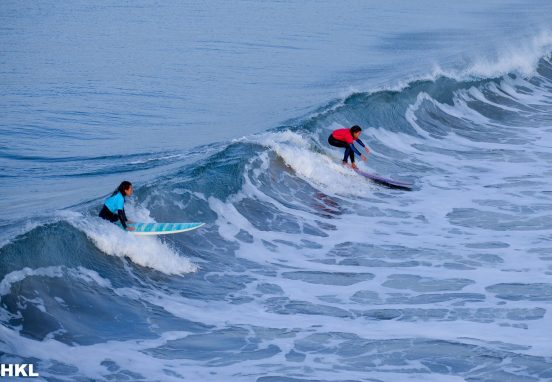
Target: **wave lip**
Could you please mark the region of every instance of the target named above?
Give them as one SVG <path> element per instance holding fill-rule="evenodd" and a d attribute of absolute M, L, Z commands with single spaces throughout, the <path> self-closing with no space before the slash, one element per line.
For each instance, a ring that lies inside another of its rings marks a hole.
<path fill-rule="evenodd" d="M 151 268 L 169 275 L 179 275 L 198 271 L 198 267 L 188 259 L 178 254 L 177 250 L 173 248 L 167 243 L 158 238 L 133 235 L 120 229 L 114 225 L 97 218 L 84 218 L 76 220 L 71 219 L 69 222 L 78 229 L 84 232 L 89 239 L 103 252 L 109 255 L 119 257 L 127 257 L 134 263 L 142 266 Z"/>
<path fill-rule="evenodd" d="M 513 44 L 502 46 L 487 52 L 483 57 L 480 56 L 473 59 L 469 59 L 462 69 L 446 70 L 436 65 L 431 76 L 433 80 L 442 76 L 452 78 L 461 81 L 473 79 L 488 79 L 501 77 L 510 74 L 516 74 L 526 77 L 530 77 L 536 74 L 541 59 L 549 59 L 552 52 L 552 32 L 547 30 L 543 30 L 535 36 L 527 38 Z"/>

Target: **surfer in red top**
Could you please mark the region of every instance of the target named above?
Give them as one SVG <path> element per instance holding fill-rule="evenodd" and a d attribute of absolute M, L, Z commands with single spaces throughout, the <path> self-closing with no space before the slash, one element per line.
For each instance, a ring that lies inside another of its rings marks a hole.
<path fill-rule="evenodd" d="M 366 161 L 366 156 L 360 153 L 354 145 L 355 140 L 357 142 L 365 149 L 366 153 L 369 153 L 369 149 L 365 145 L 359 138 L 362 130 L 360 126 L 355 125 L 348 129 L 346 128 L 334 130 L 328 139 L 328 143 L 333 146 L 338 147 L 345 148 L 345 151 L 343 160 L 343 164 L 347 165 L 349 157 L 351 160 L 351 166 L 353 169 L 357 169 L 355 162 L 355 153 L 360 156 L 363 161 Z"/>

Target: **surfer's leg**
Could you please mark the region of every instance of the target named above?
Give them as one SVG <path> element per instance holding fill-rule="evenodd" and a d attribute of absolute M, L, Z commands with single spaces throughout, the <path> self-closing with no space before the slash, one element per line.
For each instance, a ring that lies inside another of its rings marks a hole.
<path fill-rule="evenodd" d="M 345 148 L 349 146 L 346 142 L 335 139 L 331 134 L 328 138 L 328 143 L 332 146 L 336 147 Z"/>
<path fill-rule="evenodd" d="M 114 214 L 104 205 L 103 206 L 103 207 L 98 216 L 105 220 L 112 222 L 116 222 L 119 220 L 118 216 Z"/>
<path fill-rule="evenodd" d="M 341 148 L 345 148 L 345 150 L 343 160 L 344 163 L 347 163 L 348 158 L 352 154 L 348 153 L 353 150 L 351 150 L 349 144 L 343 141 L 338 140 L 333 137 L 333 135 L 328 136 L 328 143 L 332 146 Z"/>
<path fill-rule="evenodd" d="M 343 162 L 346 163 L 348 162 L 348 158 L 350 157 L 352 151 L 349 146 L 347 146 L 344 152 Z"/>

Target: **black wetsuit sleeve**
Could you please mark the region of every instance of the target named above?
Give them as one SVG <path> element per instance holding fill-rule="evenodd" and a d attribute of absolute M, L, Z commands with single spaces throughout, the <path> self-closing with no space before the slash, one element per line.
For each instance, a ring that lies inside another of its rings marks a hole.
<path fill-rule="evenodd" d="M 126 217 L 126 215 L 124 209 L 120 210 L 118 210 L 118 214 L 119 220 L 121 223 L 121 224 L 126 231 L 127 227 L 126 221 L 128 220 Z"/>
<path fill-rule="evenodd" d="M 364 143 L 359 139 L 357 139 L 356 142 L 358 142 L 362 147 L 366 147 Z"/>

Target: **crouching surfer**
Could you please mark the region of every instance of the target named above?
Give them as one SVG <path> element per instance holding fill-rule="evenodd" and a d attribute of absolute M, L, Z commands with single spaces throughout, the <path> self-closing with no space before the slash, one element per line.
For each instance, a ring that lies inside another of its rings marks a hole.
<path fill-rule="evenodd" d="M 360 153 L 354 145 L 355 141 L 364 148 L 367 154 L 369 153 L 369 149 L 365 145 L 359 138 L 362 130 L 360 126 L 355 125 L 348 129 L 345 128 L 334 130 L 327 140 L 329 144 L 335 147 L 345 148 L 343 160 L 343 165 L 348 165 L 348 159 L 351 159 L 351 167 L 356 170 L 358 168 L 355 163 L 355 152 L 365 162 L 367 157 Z"/>
<path fill-rule="evenodd" d="M 127 181 L 123 181 L 110 197 L 106 199 L 102 208 L 98 216 L 113 223 L 120 222 L 124 230 L 133 231 L 134 227 L 128 227 L 126 223 L 130 223 L 127 217 L 124 209 L 125 197 L 131 196 L 133 192 L 133 188 L 131 183 Z"/>

